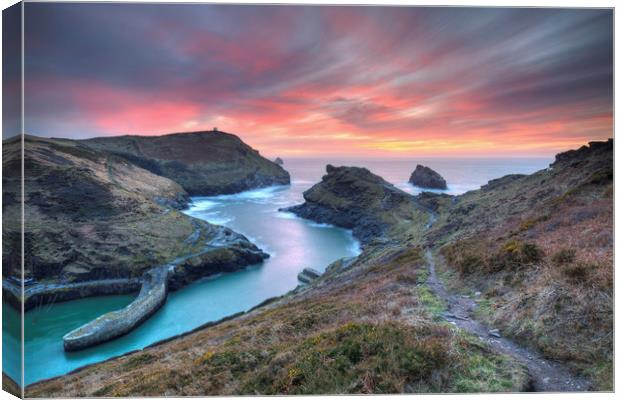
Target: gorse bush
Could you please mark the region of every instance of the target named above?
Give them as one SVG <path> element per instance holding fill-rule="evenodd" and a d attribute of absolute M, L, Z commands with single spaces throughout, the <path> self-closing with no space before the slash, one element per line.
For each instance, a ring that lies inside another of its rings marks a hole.
<path fill-rule="evenodd" d="M 519 228 L 520 231 L 526 231 L 532 228 L 538 224 L 538 223 L 546 221 L 549 219 L 549 215 L 540 215 L 542 216 L 533 217 L 523 220 L 520 225 Z"/>

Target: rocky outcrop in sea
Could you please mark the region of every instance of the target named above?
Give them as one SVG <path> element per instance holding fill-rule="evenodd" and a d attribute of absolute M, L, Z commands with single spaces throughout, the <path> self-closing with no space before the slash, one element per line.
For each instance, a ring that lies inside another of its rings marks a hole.
<path fill-rule="evenodd" d="M 402 221 L 410 220 L 417 207 L 413 197 L 397 188 L 382 178 L 372 173 L 367 168 L 349 167 L 335 167 L 327 164 L 326 170 L 327 174 L 322 177 L 322 181 L 304 192 L 305 203 L 280 210 L 291 212 L 301 217 L 322 223 L 328 223 L 348 229 L 352 229 L 354 235 L 364 244 L 374 240 L 381 240 L 388 228 Z"/>
<path fill-rule="evenodd" d="M 443 190 L 447 189 L 447 184 L 445 179 L 438 173 L 432 169 L 428 167 L 418 164 L 409 179 L 409 183 L 422 188 L 437 189 Z"/>

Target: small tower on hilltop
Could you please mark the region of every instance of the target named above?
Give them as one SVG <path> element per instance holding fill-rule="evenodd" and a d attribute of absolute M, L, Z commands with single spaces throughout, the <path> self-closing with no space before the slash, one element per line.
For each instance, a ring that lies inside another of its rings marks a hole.
<path fill-rule="evenodd" d="M 217 127 L 214 127 L 213 130 L 213 132 L 218 132 L 218 131 Z"/>

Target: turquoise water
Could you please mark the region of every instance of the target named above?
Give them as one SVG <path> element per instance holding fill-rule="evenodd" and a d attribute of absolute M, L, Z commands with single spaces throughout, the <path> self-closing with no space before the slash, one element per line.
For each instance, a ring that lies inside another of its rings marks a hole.
<path fill-rule="evenodd" d="M 456 194 L 479 187 L 489 180 L 510 173 L 530 173 L 547 166 L 550 159 L 492 159 L 372 160 L 352 159 L 335 161 L 294 159 L 286 161 L 285 167 L 291 174 L 292 186 L 272 187 L 232 195 L 209 197 L 196 197 L 186 213 L 213 223 L 225 225 L 243 234 L 272 256 L 263 263 L 244 270 L 199 281 L 169 295 L 167 303 L 152 317 L 133 332 L 114 341 L 81 352 L 65 353 L 62 348 L 62 335 L 106 312 L 123 307 L 132 300 L 132 296 L 110 296 L 85 299 L 56 304 L 27 312 L 25 316 L 25 384 L 66 373 L 78 367 L 142 348 L 154 342 L 192 329 L 203 324 L 249 308 L 268 298 L 286 293 L 297 285 L 297 275 L 305 266 L 323 270 L 330 263 L 340 258 L 359 254 L 359 246 L 348 231 L 322 224 L 302 220 L 289 213 L 279 213 L 276 209 L 303 202 L 302 192 L 320 180 L 327 164 L 364 166 L 411 194 L 420 191 L 406 183 L 417 162 L 430 166 L 442 174 L 449 181 L 447 193 Z M 3 347 L 19 345 L 19 329 L 16 337 L 4 330 Z M 18 370 L 10 369 L 12 354 L 3 354 L 4 370 L 11 376 L 19 377 Z M 20 315 L 9 307 L 3 306 L 3 321 L 17 321 Z"/>
<path fill-rule="evenodd" d="M 21 384 L 21 333 L 21 322 L 20 313 L 4 302 L 2 304 L 2 367 L 4 372 L 15 380 L 17 384 Z"/>

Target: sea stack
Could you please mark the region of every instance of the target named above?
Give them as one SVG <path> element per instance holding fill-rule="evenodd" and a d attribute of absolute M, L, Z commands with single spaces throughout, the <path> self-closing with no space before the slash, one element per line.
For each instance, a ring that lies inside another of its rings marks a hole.
<path fill-rule="evenodd" d="M 437 189 L 447 189 L 446 180 L 438 173 L 432 169 L 428 167 L 418 164 L 413 172 L 410 177 L 409 182 L 414 185 L 422 188 Z"/>

